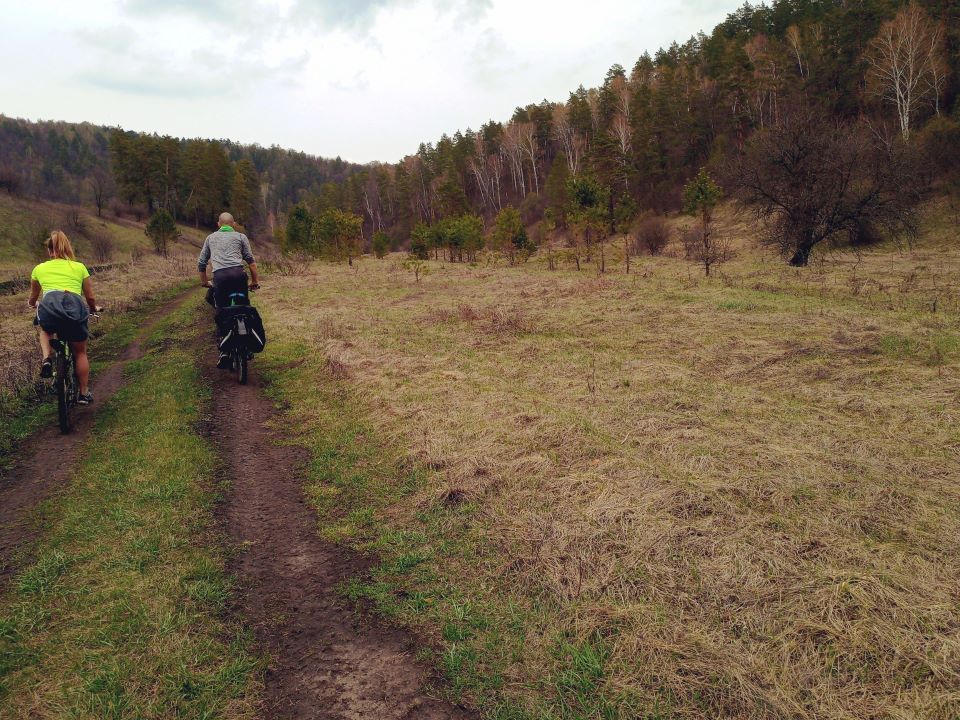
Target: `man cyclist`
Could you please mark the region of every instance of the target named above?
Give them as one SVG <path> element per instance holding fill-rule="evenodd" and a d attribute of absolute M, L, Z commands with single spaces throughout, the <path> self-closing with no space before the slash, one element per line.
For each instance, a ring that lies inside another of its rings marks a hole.
<path fill-rule="evenodd" d="M 257 266 L 247 237 L 233 228 L 235 221 L 231 213 L 225 212 L 219 216 L 218 224 L 220 228 L 206 238 L 198 259 L 198 268 L 201 285 L 213 289 L 214 308 L 224 308 L 233 305 L 249 305 L 248 290 L 259 290 L 259 279 Z M 227 353 L 221 352 L 217 368 L 226 369 L 230 367 L 230 359 Z M 248 285 L 248 280 L 243 263 L 249 265 L 252 283 Z M 213 278 L 211 283 L 207 275 L 207 265 L 212 265 Z M 222 335 L 221 329 L 218 322 L 218 337 Z"/>
<path fill-rule="evenodd" d="M 78 405 L 92 404 L 93 396 L 89 389 L 89 362 L 87 354 L 88 324 L 89 314 L 98 311 L 89 272 L 85 266 L 76 260 L 74 251 L 66 234 L 59 230 L 53 232 L 44 243 L 49 260 L 36 266 L 31 273 L 31 290 L 27 305 L 38 310 L 35 324 L 40 326 L 39 339 L 43 357 L 40 376 L 47 379 L 53 375 L 51 337 L 55 334 L 59 340 L 69 342 L 74 356 L 75 369 L 79 386 Z M 86 299 L 86 307 L 81 300 L 81 295 Z"/>

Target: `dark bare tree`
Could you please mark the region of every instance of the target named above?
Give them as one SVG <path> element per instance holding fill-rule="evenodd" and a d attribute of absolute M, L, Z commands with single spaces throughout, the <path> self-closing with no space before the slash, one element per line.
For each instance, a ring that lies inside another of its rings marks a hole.
<path fill-rule="evenodd" d="M 806 106 L 795 106 L 782 112 L 778 123 L 754 134 L 743 153 L 732 161 L 731 181 L 765 226 L 765 242 L 779 248 L 793 266 L 806 266 L 813 248 L 823 241 L 835 239 L 858 240 L 866 227 L 894 238 L 911 237 L 916 231 L 915 207 L 923 194 L 923 185 L 915 168 L 914 156 L 905 142 L 884 143 L 862 123 L 842 123 L 824 119 L 821 113 Z"/>
<path fill-rule="evenodd" d="M 0 166 L 0 190 L 6 191 L 9 195 L 18 195 L 21 187 L 20 179 L 16 171 L 12 167 Z"/>
<path fill-rule="evenodd" d="M 91 175 L 88 179 L 97 211 L 97 217 L 102 217 L 102 211 L 113 192 L 113 182 L 111 174 L 105 169 L 101 168 L 94 168 Z"/>

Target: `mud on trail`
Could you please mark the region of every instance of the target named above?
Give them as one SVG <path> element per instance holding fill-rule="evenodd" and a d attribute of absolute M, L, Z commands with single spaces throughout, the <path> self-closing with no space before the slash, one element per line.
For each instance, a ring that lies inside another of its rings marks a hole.
<path fill-rule="evenodd" d="M 413 659 L 417 646 L 410 635 L 383 625 L 358 611 L 335 591 L 338 583 L 363 571 L 364 565 L 354 553 L 321 540 L 317 518 L 304 495 L 302 469 L 308 459 L 303 450 L 279 445 L 267 424 L 276 413 L 271 402 L 264 396 L 252 365 L 249 385 L 240 386 L 234 377 L 216 369 L 212 347 L 203 360 L 204 373 L 212 381 L 214 394 L 210 432 L 230 481 L 222 509 L 222 524 L 235 550 L 228 570 L 236 578 L 235 611 L 245 619 L 271 660 L 265 676 L 265 718 L 341 720 L 366 718 L 383 719 L 465 720 L 476 716 L 428 695 L 431 672 Z"/>
<path fill-rule="evenodd" d="M 106 404 L 124 384 L 124 367 L 131 361 L 141 358 L 144 352 L 141 344 L 159 322 L 191 297 L 190 291 L 185 291 L 152 312 L 134 339 L 106 369 L 92 377 L 90 386 L 96 401 L 88 408 L 77 408 L 74 429 L 69 435 L 62 435 L 55 425 L 44 428 L 23 443 L 20 456 L 9 471 L 0 472 L 0 589 L 24 562 L 37 535 L 35 509 L 58 490 L 66 485 L 77 462 L 79 449 L 88 437 L 98 409 Z"/>

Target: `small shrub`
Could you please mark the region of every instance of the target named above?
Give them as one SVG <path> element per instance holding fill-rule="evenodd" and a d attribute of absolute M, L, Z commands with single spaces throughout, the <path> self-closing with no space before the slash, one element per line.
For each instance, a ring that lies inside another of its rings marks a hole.
<path fill-rule="evenodd" d="M 403 267 L 413 273 L 417 283 L 419 283 L 421 277 L 429 274 L 430 269 L 426 262 L 415 255 L 411 254 L 403 261 Z"/>
<path fill-rule="evenodd" d="M 277 256 L 271 257 L 263 261 L 264 268 L 283 276 L 288 277 L 302 276 L 308 274 L 311 260 L 310 256 L 304 252 L 294 251 Z"/>
<path fill-rule="evenodd" d="M 698 263 L 704 267 L 706 276 L 709 276 L 711 268 L 730 259 L 731 253 L 728 240 L 711 232 L 704 232 L 703 227 L 694 225 L 681 230 L 681 238 L 686 259 Z"/>
<path fill-rule="evenodd" d="M 169 249 L 169 244 L 177 238 L 179 234 L 179 230 L 176 225 L 173 217 L 166 209 L 160 208 L 150 219 L 145 230 L 145 234 L 150 238 L 157 253 L 163 257 L 167 257 Z"/>
<path fill-rule="evenodd" d="M 94 260 L 99 264 L 106 264 L 111 260 L 114 252 L 114 243 L 112 237 L 104 230 L 97 229 L 89 231 L 86 236 Z"/>
<path fill-rule="evenodd" d="M 380 260 L 390 252 L 390 245 L 391 245 L 389 236 L 384 231 L 378 231 L 373 235 L 372 242 L 372 249 L 375 256 Z"/>
<path fill-rule="evenodd" d="M 663 217 L 657 216 L 650 216 L 640 222 L 635 231 L 636 249 L 643 249 L 653 256 L 660 255 L 669 243 L 670 239 L 669 227 Z"/>

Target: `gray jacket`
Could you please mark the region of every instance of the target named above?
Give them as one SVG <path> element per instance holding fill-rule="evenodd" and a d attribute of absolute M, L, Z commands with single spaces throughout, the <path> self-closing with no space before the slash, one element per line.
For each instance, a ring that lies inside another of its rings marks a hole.
<path fill-rule="evenodd" d="M 244 234 L 231 230 L 221 230 L 211 234 L 206 238 L 198 259 L 198 272 L 205 272 L 207 265 L 211 264 L 214 272 L 230 267 L 243 266 L 244 262 L 248 263 L 255 263 L 249 240 Z"/>

